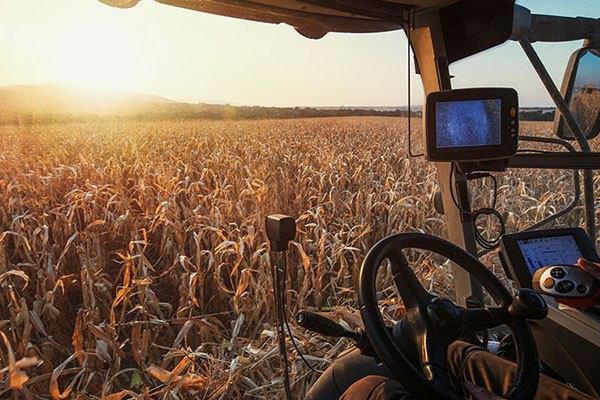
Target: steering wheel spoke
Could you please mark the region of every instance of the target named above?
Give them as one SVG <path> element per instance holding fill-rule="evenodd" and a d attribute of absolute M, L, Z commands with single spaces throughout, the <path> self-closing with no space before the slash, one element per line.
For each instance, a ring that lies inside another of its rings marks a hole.
<path fill-rule="evenodd" d="M 508 311 L 506 307 L 486 307 L 484 308 L 470 308 L 472 309 L 459 308 L 458 311 L 460 322 L 460 337 L 464 337 L 470 334 L 489 329 L 505 324 L 509 324 L 510 320 Z"/>
<path fill-rule="evenodd" d="M 433 297 L 422 285 L 407 261 L 401 250 L 397 248 L 391 248 L 388 255 L 388 259 L 390 260 L 393 277 L 396 286 L 398 290 L 402 295 L 403 302 L 406 308 L 412 308 L 417 307 L 421 308 L 425 306 L 429 300 Z"/>
<path fill-rule="evenodd" d="M 420 350 L 421 364 L 421 368 L 426 379 L 437 388 L 448 391 L 451 387 L 451 380 L 448 374 L 448 348 L 449 342 L 439 335 L 434 333 L 430 329 L 421 336 L 418 346 Z"/>

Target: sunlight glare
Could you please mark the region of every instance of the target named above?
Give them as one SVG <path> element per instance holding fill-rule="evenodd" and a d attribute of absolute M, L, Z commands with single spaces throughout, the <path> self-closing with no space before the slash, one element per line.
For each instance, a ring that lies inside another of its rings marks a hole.
<path fill-rule="evenodd" d="M 140 49 L 131 49 L 131 39 L 135 37 L 133 30 L 123 26 L 107 26 L 99 23 L 88 23 L 69 27 L 55 42 L 55 48 L 52 52 L 54 75 L 58 84 L 79 88 L 108 90 L 125 89 L 132 83 L 136 74 L 136 70 L 141 63 L 139 59 Z"/>

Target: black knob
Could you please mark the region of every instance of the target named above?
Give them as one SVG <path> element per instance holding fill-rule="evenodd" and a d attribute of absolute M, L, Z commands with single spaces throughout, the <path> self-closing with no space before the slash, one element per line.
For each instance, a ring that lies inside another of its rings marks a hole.
<path fill-rule="evenodd" d="M 525 319 L 540 320 L 545 318 L 548 313 L 548 307 L 546 302 L 540 294 L 530 289 L 522 288 L 517 293 L 513 299 L 513 302 L 508 310 L 510 316 Z"/>
<path fill-rule="evenodd" d="M 558 267 L 555 267 L 551 269 L 550 274 L 553 278 L 557 279 L 561 279 L 566 275 L 566 271 L 562 268 Z"/>
<path fill-rule="evenodd" d="M 574 282 L 570 280 L 565 280 L 558 282 L 555 287 L 555 289 L 558 293 L 565 294 L 571 292 L 575 287 L 576 286 Z"/>

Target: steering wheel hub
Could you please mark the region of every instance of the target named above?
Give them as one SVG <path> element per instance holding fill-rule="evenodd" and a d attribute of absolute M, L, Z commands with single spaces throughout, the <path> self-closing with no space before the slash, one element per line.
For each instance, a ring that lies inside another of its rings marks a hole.
<path fill-rule="evenodd" d="M 448 300 L 440 297 L 436 297 L 432 299 L 427 307 L 427 312 L 429 319 L 438 329 L 447 334 L 456 337 L 460 332 L 461 320 L 457 305 Z"/>

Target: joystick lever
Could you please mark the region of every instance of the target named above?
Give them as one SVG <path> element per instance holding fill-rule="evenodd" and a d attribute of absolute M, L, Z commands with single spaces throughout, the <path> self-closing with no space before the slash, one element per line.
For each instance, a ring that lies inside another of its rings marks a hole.
<path fill-rule="evenodd" d="M 308 311 L 301 311 L 296 314 L 296 321 L 301 327 L 320 334 L 324 336 L 335 337 L 344 337 L 349 338 L 357 342 L 361 341 L 363 336 L 361 332 L 349 330 L 345 328 L 340 324 L 330 319 L 318 314 Z"/>
<path fill-rule="evenodd" d="M 270 249 L 270 256 L 273 267 L 271 271 L 274 296 L 274 302 L 279 328 L 278 338 L 280 351 L 284 368 L 284 384 L 286 399 L 292 400 L 289 372 L 288 357 L 285 339 L 285 326 L 287 323 L 284 296 L 285 292 L 285 278 L 287 263 L 286 253 L 289 248 L 289 242 L 295 238 L 296 234 L 296 224 L 293 217 L 281 214 L 272 214 L 265 217 L 265 227 Z"/>
<path fill-rule="evenodd" d="M 340 324 L 328 318 L 313 312 L 304 310 L 297 313 L 296 316 L 296 321 L 298 325 L 306 329 L 325 336 L 342 338 L 343 337 L 351 339 L 356 347 L 360 350 L 361 354 L 379 359 L 366 334 L 362 329 L 350 330 L 344 327 Z M 392 335 L 392 329 L 390 326 L 389 330 Z"/>
<path fill-rule="evenodd" d="M 269 239 L 271 252 L 284 252 L 288 250 L 289 242 L 295 238 L 296 234 L 296 224 L 293 217 L 282 214 L 274 214 L 266 216 L 265 220 L 265 226 L 268 239 Z"/>

